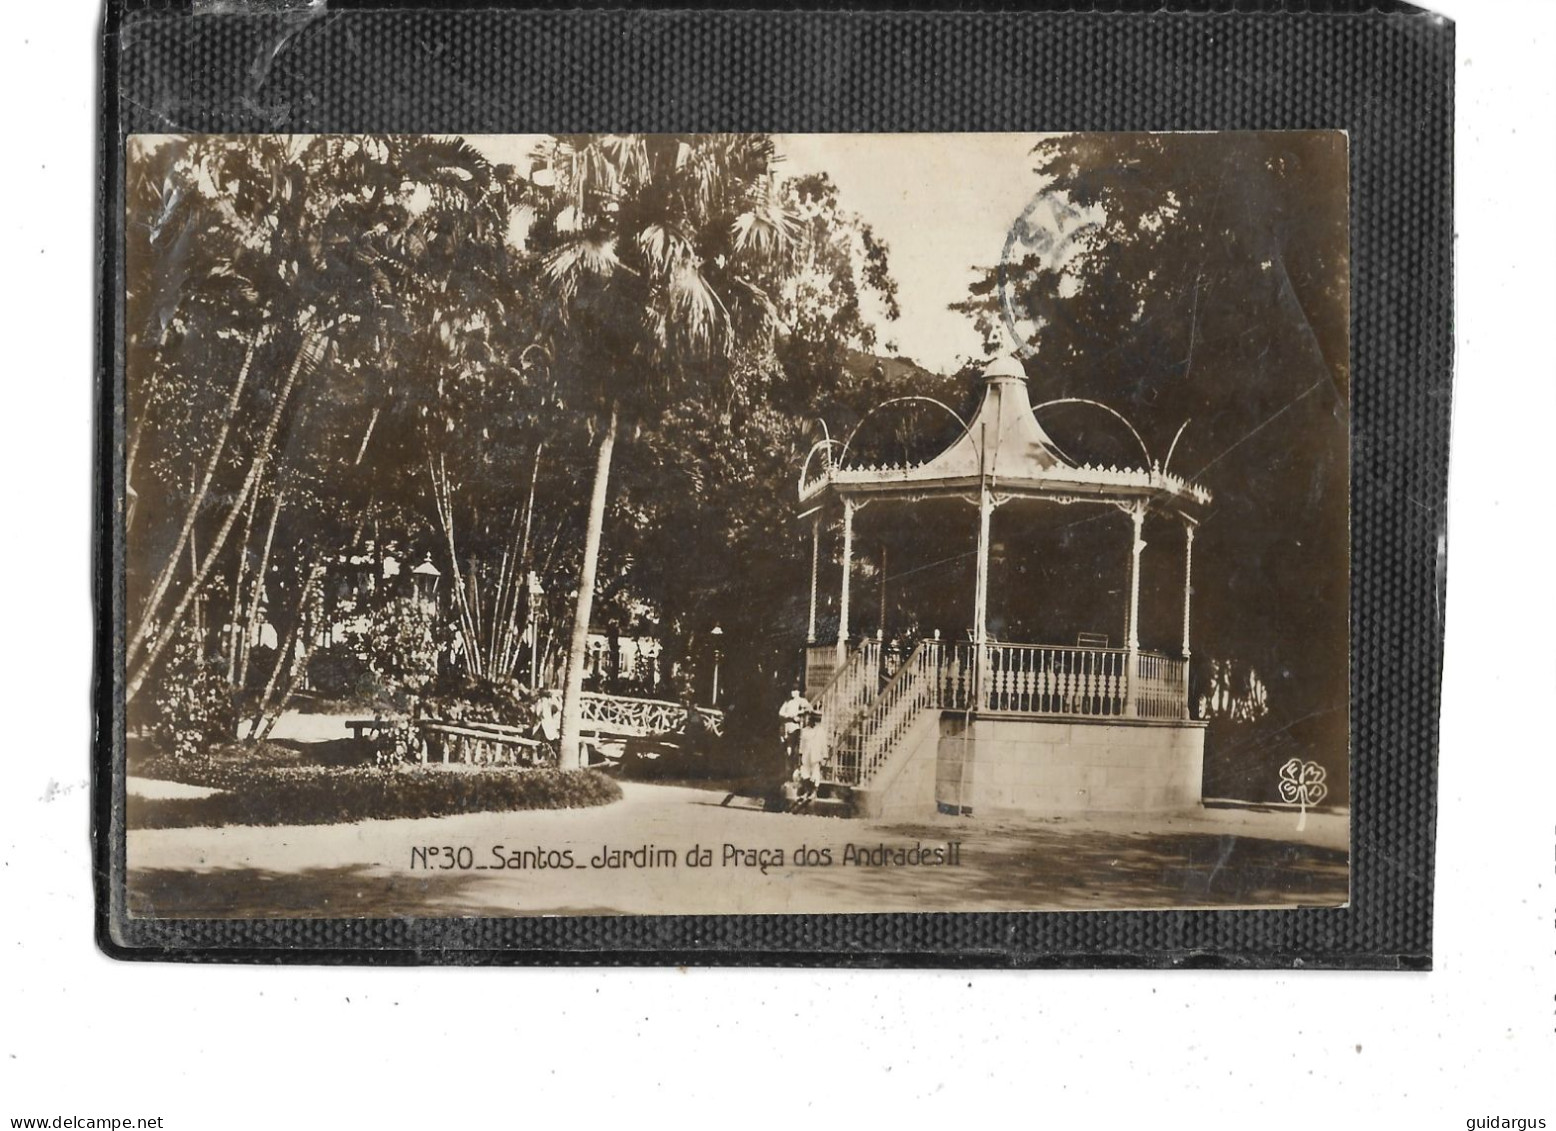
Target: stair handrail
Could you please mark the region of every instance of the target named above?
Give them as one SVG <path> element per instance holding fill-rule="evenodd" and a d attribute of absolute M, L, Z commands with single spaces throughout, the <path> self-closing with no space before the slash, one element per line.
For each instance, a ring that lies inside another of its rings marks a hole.
<path fill-rule="evenodd" d="M 921 640 L 876 697 L 858 716 L 836 744 L 828 747 L 835 779 L 846 784 L 858 785 L 867 783 L 889 756 L 897 743 L 923 711 L 940 706 L 941 670 L 944 664 L 945 644 L 937 640 Z"/>
<path fill-rule="evenodd" d="M 875 698 L 879 688 L 879 642 L 866 637 L 848 656 L 835 672 L 825 688 L 812 702 L 812 708 L 819 712 L 827 751 L 834 750 L 839 739 Z"/>

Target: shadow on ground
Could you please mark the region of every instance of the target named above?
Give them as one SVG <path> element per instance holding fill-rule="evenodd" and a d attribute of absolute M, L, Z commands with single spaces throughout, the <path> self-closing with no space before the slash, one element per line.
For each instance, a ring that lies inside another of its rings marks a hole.
<path fill-rule="evenodd" d="M 344 737 L 316 740 L 282 739 L 274 740 L 274 745 L 297 752 L 299 764 L 335 767 L 345 767 L 369 765 L 373 763 L 373 748 L 371 743 L 365 740 Z"/>
<path fill-rule="evenodd" d="M 972 833 L 963 843 L 960 866 L 845 866 L 841 841 L 833 839 L 834 865 L 773 874 L 784 894 L 770 910 L 827 912 L 1165 909 L 1265 906 L 1335 906 L 1345 903 L 1349 889 L 1345 852 L 1270 839 L 1207 834 L 1122 834 L 1070 828 L 1051 831 L 1025 829 L 1019 836 Z M 694 906 L 592 906 L 607 894 L 554 885 L 524 891 L 473 872 L 403 875 L 361 864 L 280 871 L 245 867 L 207 870 L 137 869 L 128 874 L 128 895 L 133 916 L 240 918 L 520 915 L 709 912 L 708 891 L 680 891 Z M 899 826 L 888 829 L 859 827 L 853 842 L 861 848 L 945 844 L 947 828 Z M 731 882 L 715 870 L 708 877 L 715 884 Z"/>
<path fill-rule="evenodd" d="M 413 906 L 418 916 L 435 917 L 503 914 L 487 900 L 474 899 L 470 889 L 480 886 L 480 873 L 388 875 L 361 864 L 348 866 L 309 868 L 285 872 L 254 868 L 210 870 L 142 869 L 129 871 L 126 887 L 131 917 L 148 918 L 306 918 L 397 917 Z"/>
<path fill-rule="evenodd" d="M 1007 907 L 1076 908 L 1170 908 L 1220 906 L 1336 906 L 1347 901 L 1349 888 L 1348 854 L 1343 851 L 1273 839 L 1213 833 L 1128 833 L 1060 826 L 1026 828 L 1018 835 L 1001 835 L 967 827 L 960 867 L 922 867 L 912 881 L 926 902 L 944 902 L 972 908 Z M 833 867 L 831 878 L 848 884 L 865 906 L 902 889 L 903 868 Z M 914 842 L 941 843 L 958 835 L 943 826 L 896 826 L 859 837 L 861 844 Z"/>

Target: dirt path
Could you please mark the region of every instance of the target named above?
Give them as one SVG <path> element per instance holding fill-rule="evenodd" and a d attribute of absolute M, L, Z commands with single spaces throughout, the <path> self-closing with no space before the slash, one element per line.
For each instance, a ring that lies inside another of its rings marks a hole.
<path fill-rule="evenodd" d="M 623 801 L 598 809 L 467 815 L 312 827 L 133 830 L 128 834 L 130 900 L 135 915 L 231 917 L 669 913 L 760 913 L 1335 905 L 1347 897 L 1345 816 L 1314 813 L 1299 839 L 1292 814 L 1218 809 L 1151 818 L 1148 830 L 1137 817 L 983 820 L 940 817 L 908 826 L 720 806 L 724 794 L 687 787 L 624 783 Z M 927 848 L 929 864 L 908 851 Z"/>
<path fill-rule="evenodd" d="M 144 778 L 131 775 L 126 778 L 126 793 L 151 800 L 186 799 L 197 799 L 211 796 L 220 791 L 214 789 L 176 782 Z"/>

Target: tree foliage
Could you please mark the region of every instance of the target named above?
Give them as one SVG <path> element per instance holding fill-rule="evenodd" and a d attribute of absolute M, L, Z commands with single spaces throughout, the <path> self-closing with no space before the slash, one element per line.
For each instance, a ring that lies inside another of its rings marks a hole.
<path fill-rule="evenodd" d="M 127 561 L 131 700 L 145 679 L 157 688 L 195 661 L 249 699 L 250 733 L 259 737 L 308 675 L 310 649 L 333 648 L 343 618 L 358 617 L 367 632 L 403 599 L 411 565 L 434 561 L 458 669 L 498 681 L 528 670 L 529 573 L 542 583 L 539 679 L 554 671 L 569 601 L 599 590 L 603 619 L 659 633 L 671 660 L 701 662 L 697 641 L 722 620 L 734 649 L 761 639 L 769 679 L 786 647 L 731 579 L 767 580 L 793 594 L 800 543 L 775 484 L 789 482 L 818 411 L 862 412 L 874 397 L 874 374 L 857 351 L 876 345 L 867 306 L 896 313 L 885 248 L 863 221 L 842 211 L 825 177 L 781 178 L 770 139 L 760 135 L 555 137 L 529 170 L 496 165 L 457 138 L 373 137 L 163 139 L 137 146 L 130 158 L 126 337 L 131 499 Z M 598 583 L 584 584 L 592 464 L 613 409 L 629 438 L 631 477 L 609 498 L 610 532 L 597 551 Z M 373 572 L 389 556 L 401 562 L 400 585 L 350 593 L 341 578 Z M 428 676 L 424 633 L 413 625 L 415 662 L 398 675 Z M 254 644 L 266 625 L 277 647 Z"/>
<path fill-rule="evenodd" d="M 1347 157 L 1344 139 L 1330 132 L 1178 135 L 1070 135 L 1043 140 L 1033 151 L 1042 219 L 1016 229 L 1005 261 L 984 267 L 961 309 L 978 321 L 991 351 L 1020 344 L 1038 399 L 1081 396 L 1109 403 L 1131 416 L 1155 459 L 1215 492 L 1195 550 L 1196 653 L 1255 668 L 1267 688 L 1271 727 L 1321 727 L 1330 749 L 1345 749 L 1349 370 L 1348 318 Z M 1052 410 L 1041 418 L 1064 446 L 1083 452 L 1107 448 L 1110 423 L 1082 409 Z M 1148 523 L 1147 541 L 1171 547 L 1169 526 Z M 1145 571 L 1177 551 L 1146 554 Z"/>
<path fill-rule="evenodd" d="M 802 253 L 818 244 L 814 238 L 801 242 L 801 223 L 778 179 L 772 137 L 756 134 L 612 135 L 556 138 L 540 156 L 545 179 L 554 189 L 549 206 L 536 217 L 530 236 L 539 254 L 539 282 L 555 372 L 566 397 L 603 415 L 564 682 L 561 748 L 565 764 L 579 757 L 584 652 L 592 616 L 614 448 L 620 424 L 654 427 L 676 402 L 707 401 L 722 393 L 734 403 L 743 380 L 763 371 L 779 327 L 779 301 L 802 268 Z"/>

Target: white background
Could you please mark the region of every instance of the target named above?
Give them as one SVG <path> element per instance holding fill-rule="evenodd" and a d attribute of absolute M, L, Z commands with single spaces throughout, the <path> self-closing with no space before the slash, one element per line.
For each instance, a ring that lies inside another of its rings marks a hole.
<path fill-rule="evenodd" d="M 0 414 L 0 596 L 0 767 L 0 1121 L 17 1115 L 165 1114 L 167 1128 L 556 1126 L 596 1117 L 762 1125 L 814 1108 L 814 1118 L 876 1121 L 918 1104 L 925 1117 L 965 1126 L 1462 1127 L 1474 1116 L 1556 1117 L 1556 778 L 1549 722 L 1556 683 L 1552 638 L 1551 495 L 1556 474 L 1556 284 L 1556 5 L 1442 0 L 1458 22 L 1458 341 L 1434 973 L 1426 974 L 1024 973 L 223 968 L 112 963 L 93 949 L 88 840 L 89 680 L 92 620 L 89 592 L 96 5 L 90 0 L 10 6 L 0 54 L 9 130 L 0 185 L 5 397 Z"/>

